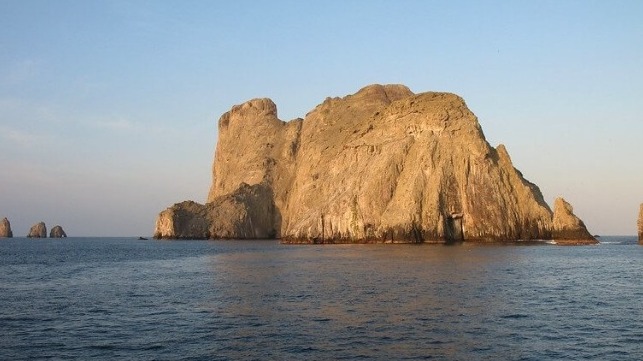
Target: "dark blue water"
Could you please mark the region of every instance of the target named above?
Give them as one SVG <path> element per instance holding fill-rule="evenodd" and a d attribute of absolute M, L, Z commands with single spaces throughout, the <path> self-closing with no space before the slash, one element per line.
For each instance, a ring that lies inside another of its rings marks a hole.
<path fill-rule="evenodd" d="M 502 360 L 643 360 L 643 246 L 636 245 L 633 237 L 605 237 L 603 245 L 578 247 L 538 246 L 477 246 L 373 245 L 289 246 L 270 241 L 257 242 L 241 241 L 143 241 L 113 238 L 23 239 L 0 239 L 0 360 L 73 359 L 200 360 L 377 359 Z"/>

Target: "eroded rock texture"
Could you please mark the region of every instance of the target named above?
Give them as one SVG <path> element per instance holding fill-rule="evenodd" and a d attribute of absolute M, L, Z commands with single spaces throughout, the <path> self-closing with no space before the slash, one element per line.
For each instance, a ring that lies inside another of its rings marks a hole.
<path fill-rule="evenodd" d="M 214 233 L 215 225 L 238 219 L 237 213 L 219 211 L 221 199 L 248 185 L 265 187 L 266 197 L 254 197 L 238 209 L 267 209 L 264 220 L 272 219 L 272 229 L 283 242 L 326 243 L 361 242 L 420 242 L 499 241 L 562 238 L 569 241 L 596 242 L 569 207 L 563 207 L 556 217 L 544 200 L 539 188 L 525 179 L 514 167 L 504 146 L 492 147 L 487 143 L 477 119 L 461 98 L 453 94 L 431 92 L 415 94 L 403 85 L 372 85 L 344 98 L 328 98 L 301 119 L 285 122 L 278 119 L 276 106 L 270 99 L 255 99 L 234 107 L 219 119 L 219 135 L 213 167 L 213 181 L 206 206 L 174 206 L 163 212 L 186 212 L 180 216 L 161 212 L 156 233 L 162 238 L 217 238 L 223 233 L 228 238 L 257 238 L 254 224 L 236 222 Z M 201 224 L 196 228 L 189 222 L 175 222 L 181 216 Z"/>
<path fill-rule="evenodd" d="M 39 222 L 31 227 L 27 237 L 32 238 L 46 238 L 47 236 L 47 231 L 46 226 L 44 222 Z"/>
<path fill-rule="evenodd" d="M 9 220 L 5 217 L 0 222 L 0 238 L 12 238 L 13 234 Z"/>

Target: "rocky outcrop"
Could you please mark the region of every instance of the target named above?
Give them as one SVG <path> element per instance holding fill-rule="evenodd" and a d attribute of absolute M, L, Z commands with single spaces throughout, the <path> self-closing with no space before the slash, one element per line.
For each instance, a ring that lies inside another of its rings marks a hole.
<path fill-rule="evenodd" d="M 158 237 L 217 238 L 220 233 L 212 232 L 212 227 L 237 214 L 218 211 L 222 199 L 244 187 L 261 186 L 267 196 L 261 198 L 265 203 L 245 203 L 238 209 L 274 209 L 265 219 L 272 219 L 275 236 L 289 243 L 410 242 L 506 241 L 560 238 L 569 241 L 596 242 L 570 208 L 563 206 L 556 216 L 546 203 L 538 187 L 525 179 L 514 167 L 505 146 L 492 147 L 487 143 L 477 119 L 461 98 L 453 94 L 431 92 L 415 94 L 403 85 L 372 85 L 344 98 L 328 98 L 301 119 L 285 122 L 278 119 L 276 105 L 270 99 L 255 99 L 234 107 L 219 119 L 219 135 L 213 167 L 213 181 L 206 205 L 178 204 L 161 213 L 157 222 Z M 254 238 L 249 223 L 242 227 L 236 218 L 228 219 L 227 238 Z"/>
<path fill-rule="evenodd" d="M 50 238 L 63 238 L 67 237 L 67 235 L 61 226 L 57 225 L 53 227 L 50 232 Z"/>
<path fill-rule="evenodd" d="M 556 198 L 554 205 L 552 237 L 558 244 L 566 245 L 583 244 L 592 244 L 596 243 L 594 238 L 588 231 L 582 220 L 573 214 L 573 207 L 562 198 Z"/>
<path fill-rule="evenodd" d="M 639 244 L 643 244 L 643 202 L 640 206 L 639 218 L 638 219 L 638 236 Z"/>
<path fill-rule="evenodd" d="M 46 238 L 47 236 L 47 231 L 46 226 L 44 222 L 40 222 L 32 226 L 27 237 L 32 238 Z"/>
<path fill-rule="evenodd" d="M 156 223 L 155 238 L 176 239 L 230 239 L 234 238 L 257 239 L 275 238 L 277 234 L 275 226 L 278 222 L 278 216 L 273 201 L 274 196 L 270 188 L 263 184 L 256 184 L 252 186 L 242 182 L 235 191 L 229 194 L 217 197 L 205 205 L 190 201 L 178 203 L 160 213 Z"/>
<path fill-rule="evenodd" d="M 9 221 L 5 216 L 0 222 L 0 238 L 9 238 L 13 237 L 13 232 L 12 234 L 11 226 Z"/>

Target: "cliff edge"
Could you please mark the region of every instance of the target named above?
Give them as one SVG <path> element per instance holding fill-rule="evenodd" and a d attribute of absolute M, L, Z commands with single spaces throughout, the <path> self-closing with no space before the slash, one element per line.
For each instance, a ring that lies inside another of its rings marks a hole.
<path fill-rule="evenodd" d="M 286 243 L 442 243 L 468 241 L 488 242 L 544 239 L 556 239 L 568 244 L 597 243 L 566 201 L 557 200 L 554 213 L 549 208 L 537 186 L 526 180 L 514 167 L 505 146 L 492 147 L 488 144 L 477 119 L 459 96 L 448 93 L 430 92 L 415 94 L 404 85 L 370 85 L 353 94 L 340 98 L 328 98 L 301 119 L 284 122 L 278 118 L 276 105 L 269 99 L 254 99 L 236 106 L 221 116 L 218 124 L 219 136 L 212 169 L 213 179 L 206 205 L 178 204 L 159 214 L 155 235 L 159 238 L 261 238 L 274 236 Z M 263 196 L 250 197 L 233 207 L 221 200 L 254 186 L 261 187 Z M 254 209 L 262 209 L 261 215 L 247 216 Z"/>

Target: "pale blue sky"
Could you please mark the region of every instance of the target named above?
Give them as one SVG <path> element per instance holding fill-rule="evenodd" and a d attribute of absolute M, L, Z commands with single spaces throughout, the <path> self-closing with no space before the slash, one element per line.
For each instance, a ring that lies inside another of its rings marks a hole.
<path fill-rule="evenodd" d="M 151 235 L 157 213 L 173 203 L 187 199 L 204 202 L 209 188 L 218 117 L 232 106 L 256 97 L 270 97 L 277 103 L 281 120 L 302 117 L 328 96 L 345 96 L 370 83 L 404 83 L 414 91 L 446 91 L 460 94 L 478 118 L 491 145 L 505 143 L 517 169 L 540 187 L 550 205 L 558 194 L 569 200 L 594 234 L 635 234 L 638 206 L 643 200 L 643 1 L 94 1 L 63 1 L 0 0 L 0 217 L 9 217 L 16 236 L 24 236 L 33 223 L 61 224 L 71 236 Z"/>

